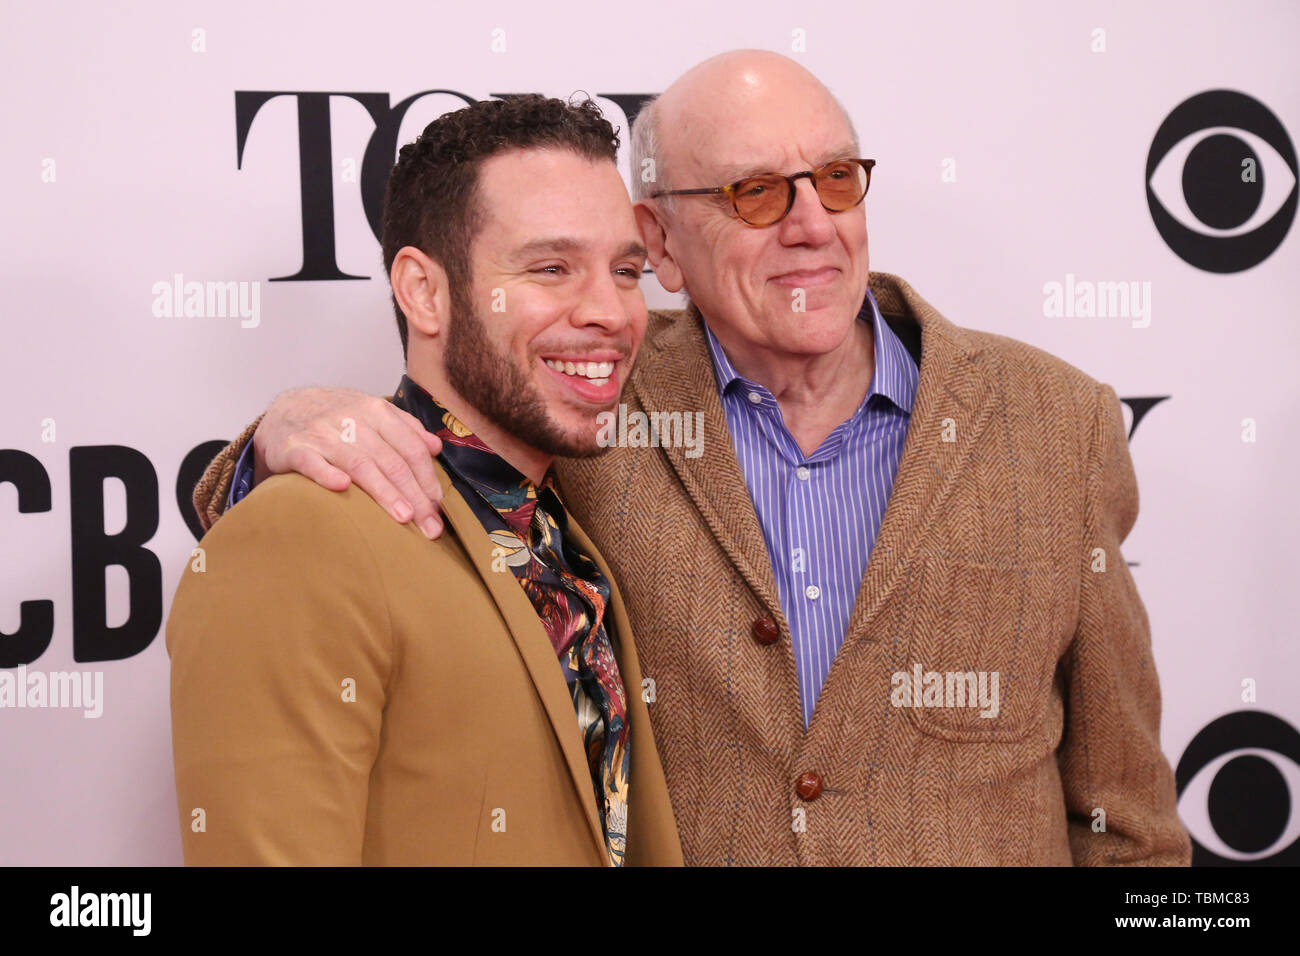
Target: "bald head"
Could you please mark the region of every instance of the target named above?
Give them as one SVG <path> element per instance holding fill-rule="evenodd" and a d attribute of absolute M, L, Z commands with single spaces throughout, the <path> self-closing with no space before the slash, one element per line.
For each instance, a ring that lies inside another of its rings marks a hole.
<path fill-rule="evenodd" d="M 846 111 L 825 85 L 800 64 L 783 55 L 761 50 L 736 50 L 717 55 L 691 68 L 642 110 L 634 127 L 632 145 L 634 170 L 645 169 L 644 159 L 654 159 L 655 181 L 647 182 L 635 176 L 637 198 L 644 198 L 657 189 L 719 185 L 723 182 L 686 182 L 686 177 L 716 170 L 727 173 L 754 165 L 751 159 L 764 153 L 763 145 L 787 139 L 792 127 L 812 124 L 831 128 L 833 136 L 857 153 L 857 136 Z"/>

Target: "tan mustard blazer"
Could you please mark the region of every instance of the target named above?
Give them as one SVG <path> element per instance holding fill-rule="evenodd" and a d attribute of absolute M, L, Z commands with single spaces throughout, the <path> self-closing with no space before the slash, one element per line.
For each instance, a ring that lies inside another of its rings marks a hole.
<path fill-rule="evenodd" d="M 470 508 L 436 462 L 448 531 L 431 543 L 411 525 L 398 525 L 361 490 L 332 493 L 297 475 L 276 476 L 261 484 L 202 539 L 176 593 L 167 625 L 176 788 L 187 865 L 608 865 L 574 707 L 554 651 L 530 602 Z M 574 543 L 595 560 L 611 582 L 610 621 L 629 704 L 631 751 L 627 864 L 680 865 L 683 857 L 642 691 L 642 677 L 623 601 L 605 562 L 581 528 L 570 522 Z"/>

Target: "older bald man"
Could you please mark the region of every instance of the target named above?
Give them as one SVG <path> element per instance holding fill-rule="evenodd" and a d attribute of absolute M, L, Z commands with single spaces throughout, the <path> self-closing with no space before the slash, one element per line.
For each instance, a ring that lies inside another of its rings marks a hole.
<path fill-rule="evenodd" d="M 635 176 L 637 221 L 660 283 L 690 296 L 687 311 L 655 313 L 639 365 L 627 385 L 610 455 L 556 462 L 564 497 L 620 579 L 641 654 L 650 711 L 688 864 L 1187 864 L 1190 842 L 1177 817 L 1173 778 L 1159 745 L 1160 701 L 1146 614 L 1119 548 L 1137 517 L 1137 488 L 1115 392 L 1059 359 L 1014 340 L 953 326 L 898 277 L 869 273 L 865 206 L 872 168 L 840 103 L 802 66 L 772 53 L 738 50 L 694 67 L 640 114 L 634 130 L 633 170 L 654 170 L 651 183 Z M 355 480 L 402 521 L 415 520 L 436 535 L 435 488 L 422 429 L 386 402 L 343 389 L 287 392 L 212 464 L 194 497 L 207 522 L 222 512 L 242 450 L 232 501 L 261 474 L 296 469 L 335 489 Z M 702 455 L 667 434 L 641 435 L 625 424 L 702 415 Z M 336 431 L 344 416 L 367 423 L 349 444 Z"/>

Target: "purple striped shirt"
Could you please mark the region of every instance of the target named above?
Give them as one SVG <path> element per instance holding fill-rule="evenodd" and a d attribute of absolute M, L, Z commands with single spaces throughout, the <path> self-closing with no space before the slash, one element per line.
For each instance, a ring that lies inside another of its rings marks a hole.
<path fill-rule="evenodd" d="M 786 427 L 778 403 L 768 389 L 739 375 L 706 324 L 706 334 L 725 414 L 737 457 L 759 520 L 777 584 L 779 600 L 791 634 L 805 730 L 832 663 L 842 643 L 893 486 L 916 393 L 919 370 L 903 344 L 881 316 L 869 291 L 857 318 L 873 326 L 875 366 L 868 393 L 854 414 L 835 428 L 814 453 L 806 457 Z"/>

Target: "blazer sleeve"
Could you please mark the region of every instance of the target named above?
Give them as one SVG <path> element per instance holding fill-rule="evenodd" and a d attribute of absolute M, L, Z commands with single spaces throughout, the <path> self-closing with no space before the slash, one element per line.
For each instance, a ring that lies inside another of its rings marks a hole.
<path fill-rule="evenodd" d="M 200 543 L 176 593 L 165 633 L 171 663 L 171 702 L 175 779 L 186 865 L 356 865 L 362 862 L 370 774 L 379 749 L 382 717 L 392 665 L 392 641 L 385 592 L 375 558 L 337 499 L 360 492 L 331 493 L 296 475 L 269 478 Z"/>
<path fill-rule="evenodd" d="M 1088 464 L 1079 620 L 1074 639 L 1063 658 L 1058 678 L 1064 681 L 1066 720 L 1058 761 L 1068 816 L 1071 852 L 1076 865 L 1189 865 L 1191 852 L 1189 835 L 1178 819 L 1174 778 L 1160 745 L 1159 729 L 1161 701 L 1147 614 L 1120 548 L 1137 519 L 1138 503 L 1137 481 L 1129 452 L 1119 401 L 1112 387 L 1102 384 L 1098 390 Z M 1105 557 L 1102 571 L 1097 548 Z"/>
<path fill-rule="evenodd" d="M 195 486 L 192 495 L 192 504 L 204 531 L 209 530 L 225 511 L 237 463 L 246 445 L 252 441 L 253 435 L 263 418 L 263 414 L 249 424 L 239 436 L 222 450 L 209 464 Z"/>

